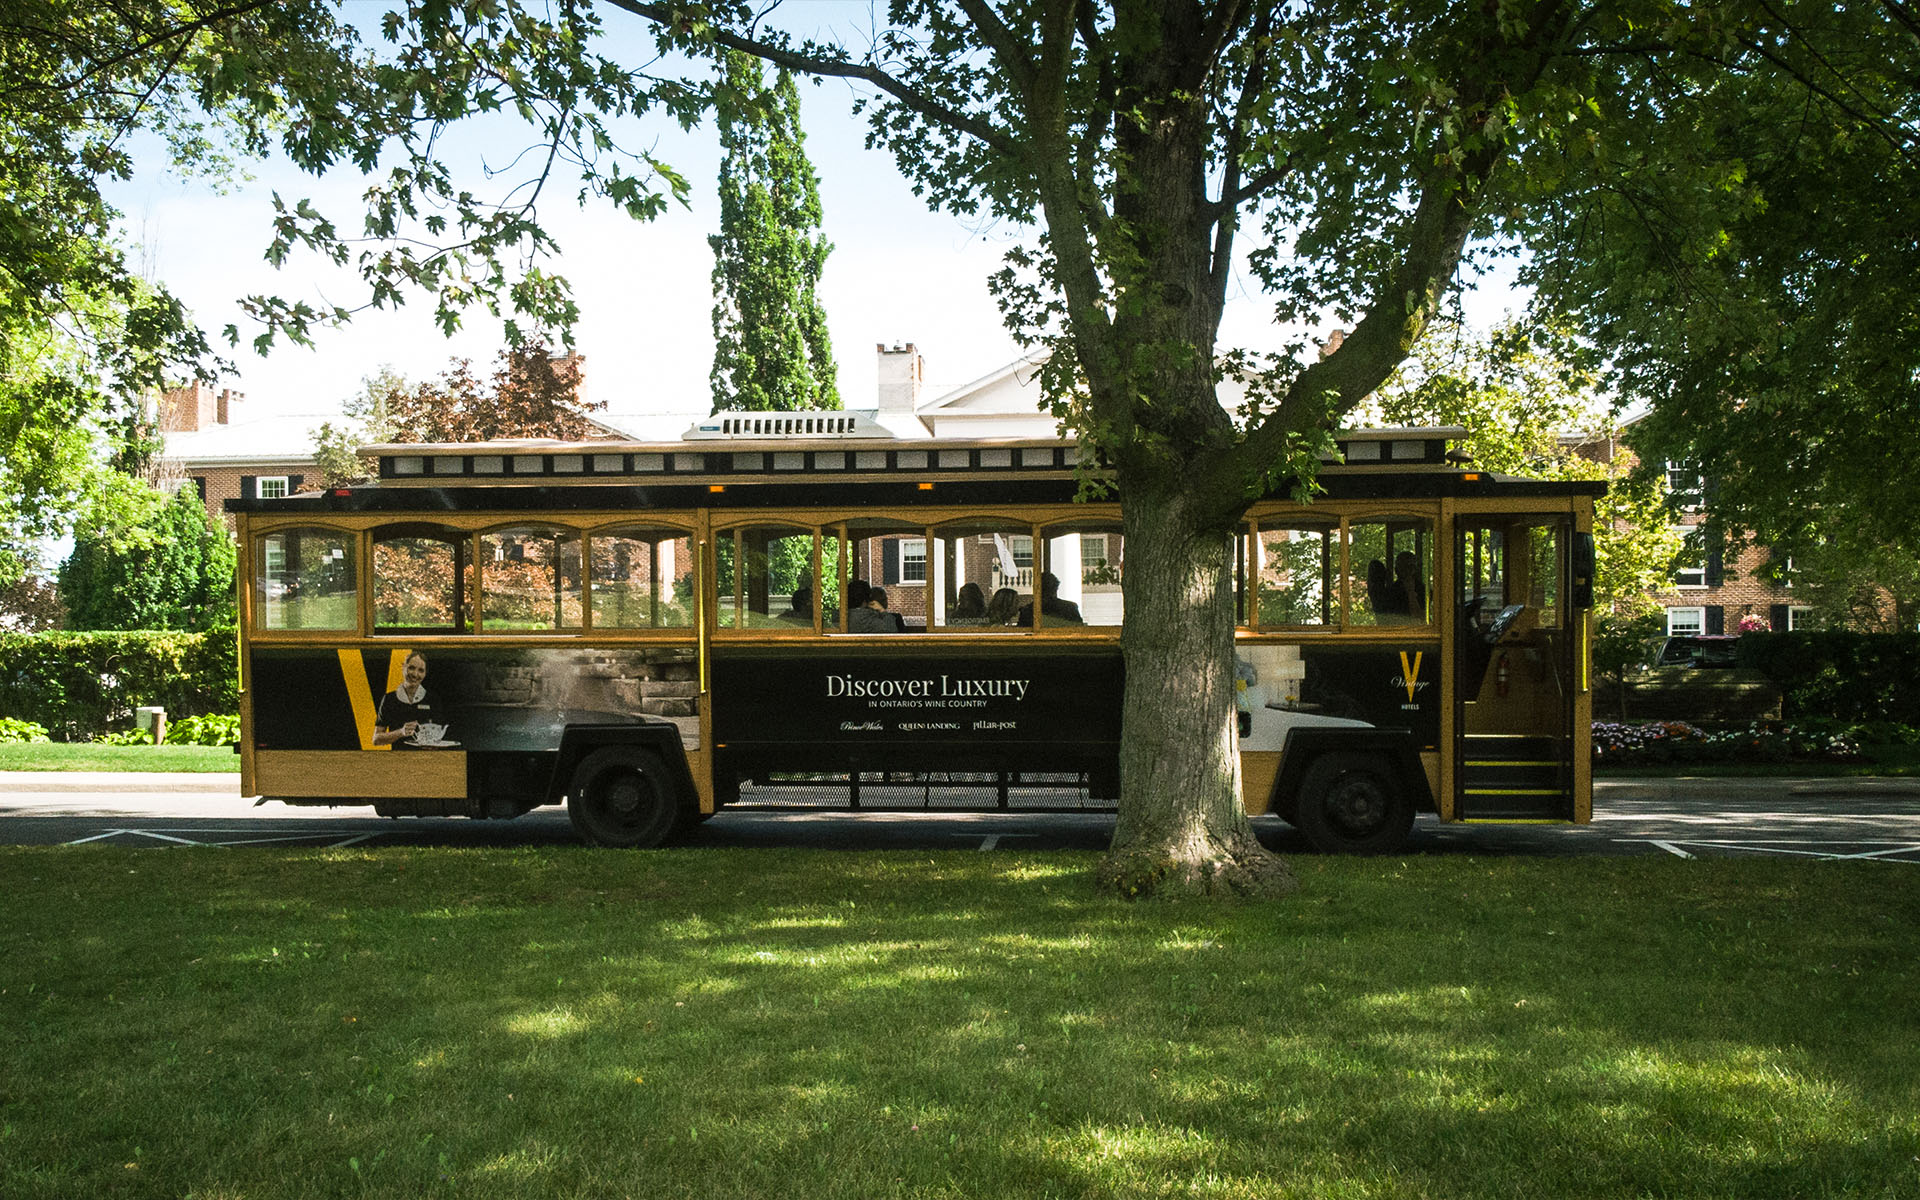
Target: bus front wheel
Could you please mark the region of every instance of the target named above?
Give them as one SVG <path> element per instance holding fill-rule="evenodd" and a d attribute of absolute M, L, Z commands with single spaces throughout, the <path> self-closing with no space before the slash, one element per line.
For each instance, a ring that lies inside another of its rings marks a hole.
<path fill-rule="evenodd" d="M 663 761 L 653 752 L 628 748 L 602 748 L 585 757 L 575 772 L 567 803 L 569 818 L 577 832 L 591 845 L 614 848 L 648 848 L 663 845 L 679 824 L 682 806 L 678 791 Z"/>
<path fill-rule="evenodd" d="M 1304 774 L 1295 822 L 1316 850 L 1327 853 L 1364 854 L 1390 853 L 1402 845 L 1410 831 L 1414 815 L 1410 800 L 1382 764 L 1369 756 L 1351 753 L 1321 755 Z"/>

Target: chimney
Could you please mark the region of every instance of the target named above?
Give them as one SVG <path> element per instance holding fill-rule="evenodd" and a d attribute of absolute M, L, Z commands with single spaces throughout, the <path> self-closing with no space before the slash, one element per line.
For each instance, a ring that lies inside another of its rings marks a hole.
<path fill-rule="evenodd" d="M 910 414 L 917 410 L 924 376 L 924 363 L 914 344 L 878 345 L 878 409 L 881 414 L 895 413 Z"/>
<path fill-rule="evenodd" d="M 244 400 L 244 393 L 233 392 L 224 388 L 219 392 L 215 407 L 215 421 L 221 425 L 231 424 L 231 406 Z"/>
<path fill-rule="evenodd" d="M 215 398 L 210 388 L 205 388 L 197 380 L 184 386 L 167 389 L 162 393 L 160 417 L 161 432 L 194 432 L 208 426 L 214 414 Z"/>

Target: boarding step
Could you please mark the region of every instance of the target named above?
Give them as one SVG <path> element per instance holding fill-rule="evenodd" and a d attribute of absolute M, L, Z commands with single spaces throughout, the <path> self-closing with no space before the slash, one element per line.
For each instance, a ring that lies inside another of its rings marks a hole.
<path fill-rule="evenodd" d="M 1573 815 L 1560 739 L 1526 735 L 1468 735 L 1464 740 L 1461 775 L 1461 812 L 1468 819 L 1495 820 L 1568 819 Z"/>

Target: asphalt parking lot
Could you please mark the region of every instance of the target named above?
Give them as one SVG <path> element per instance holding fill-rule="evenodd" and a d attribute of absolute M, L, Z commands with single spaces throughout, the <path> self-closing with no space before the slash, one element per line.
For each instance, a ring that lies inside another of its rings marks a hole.
<path fill-rule="evenodd" d="M 1690 858 L 1762 856 L 1862 859 L 1920 863 L 1920 778 L 1782 778 L 1759 779 L 1604 779 L 1596 783 L 1595 820 L 1587 826 L 1447 824 L 1422 816 L 1404 853 L 1506 855 L 1651 854 Z M 237 775 L 108 775 L 0 773 L 0 845 L 94 844 L 158 848 L 193 845 L 346 847 L 415 846 L 477 847 L 570 846 L 579 844 L 562 809 L 543 809 L 511 821 L 375 817 L 367 808 L 309 808 L 240 798 Z M 941 813 L 747 810 L 724 812 L 701 826 L 689 844 L 710 847 L 809 847 L 839 849 L 974 849 L 983 852 L 1023 849 L 1103 849 L 1112 834 L 1112 815 L 1092 812 Z M 1299 832 L 1272 818 L 1259 818 L 1255 825 L 1264 842 L 1287 853 L 1310 853 Z"/>

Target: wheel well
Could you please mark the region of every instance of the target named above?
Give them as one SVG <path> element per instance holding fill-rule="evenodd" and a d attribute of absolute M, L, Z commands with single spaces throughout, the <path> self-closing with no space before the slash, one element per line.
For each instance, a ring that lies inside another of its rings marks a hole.
<path fill-rule="evenodd" d="M 1283 744 L 1281 766 L 1269 797 L 1269 810 L 1295 824 L 1302 785 L 1315 760 L 1329 753 L 1354 753 L 1378 759 L 1383 769 L 1410 799 L 1416 811 L 1435 811 L 1435 803 L 1411 731 L 1393 728 L 1305 728 L 1292 730 Z"/>
<path fill-rule="evenodd" d="M 581 763 L 593 752 L 604 748 L 627 747 L 650 750 L 664 762 L 682 796 L 690 799 L 698 796 L 677 727 L 665 721 L 646 721 L 638 724 L 599 725 L 569 725 L 564 729 L 547 788 L 546 803 L 558 803 L 566 796 Z"/>

